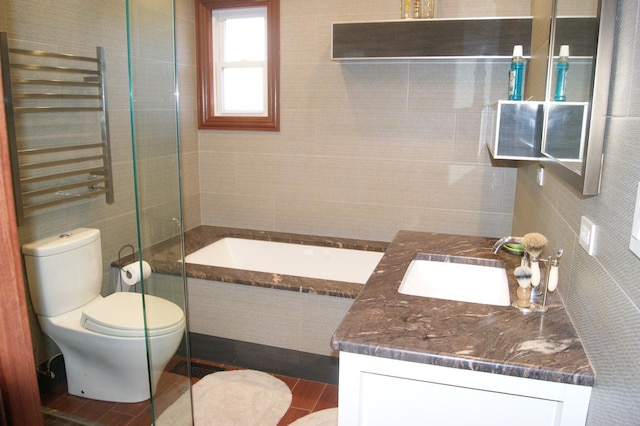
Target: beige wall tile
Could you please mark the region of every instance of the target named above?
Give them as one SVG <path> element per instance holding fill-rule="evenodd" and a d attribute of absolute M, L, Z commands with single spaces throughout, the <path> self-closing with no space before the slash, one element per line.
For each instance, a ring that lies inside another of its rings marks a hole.
<path fill-rule="evenodd" d="M 189 279 L 188 291 L 189 301 L 189 315 L 191 331 L 208 335 L 323 355 L 336 355 L 330 346 L 330 338 L 354 300 L 348 299 L 241 285 L 193 279 Z"/>
<path fill-rule="evenodd" d="M 480 144 L 480 112 L 485 105 L 506 96 L 508 62 L 474 61 L 396 61 L 332 62 L 329 58 L 332 21 L 399 19 L 399 2 L 331 1 L 322 4 L 284 0 L 282 4 L 281 94 L 282 127 L 280 133 L 199 131 L 203 223 L 225 225 L 241 222 L 244 227 L 255 228 L 270 224 L 278 230 L 315 233 L 322 231 L 331 235 L 391 239 L 397 231 L 404 228 L 437 230 L 442 210 L 466 218 L 458 227 L 443 223 L 442 229 L 457 229 L 466 234 L 499 235 L 509 233 L 515 185 L 515 172 L 492 167 L 486 148 Z M 463 2 L 463 10 L 442 3 L 443 16 L 528 15 L 528 2 L 492 2 Z M 413 220 L 418 209 L 421 222 Z M 495 214 L 499 219 L 484 220 Z M 215 213 L 205 206 L 216 206 Z"/>

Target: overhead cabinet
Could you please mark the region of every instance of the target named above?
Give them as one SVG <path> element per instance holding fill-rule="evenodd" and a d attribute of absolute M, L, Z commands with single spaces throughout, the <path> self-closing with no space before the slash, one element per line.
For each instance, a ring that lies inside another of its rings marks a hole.
<path fill-rule="evenodd" d="M 479 58 L 511 58 L 514 45 L 522 45 L 526 57 L 530 56 L 530 48 L 532 36 L 532 17 L 505 17 L 503 18 L 458 18 L 436 19 L 414 19 L 383 21 L 333 23 L 332 34 L 332 60 L 392 59 Z M 557 19 L 557 44 L 567 44 L 571 46 L 573 56 L 590 56 L 593 51 L 594 38 L 585 35 L 593 33 L 597 23 L 595 18 L 583 18 L 568 17 Z"/>
<path fill-rule="evenodd" d="M 334 23 L 332 34 L 332 59 L 337 60 L 359 59 L 410 58 L 511 58 L 514 45 L 523 45 L 524 55 L 528 57 L 531 38 L 532 19 L 528 17 L 510 18 L 428 19 L 366 22 Z"/>

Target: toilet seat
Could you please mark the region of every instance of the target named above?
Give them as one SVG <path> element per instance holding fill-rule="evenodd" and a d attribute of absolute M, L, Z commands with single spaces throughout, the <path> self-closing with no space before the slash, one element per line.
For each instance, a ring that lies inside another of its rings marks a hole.
<path fill-rule="evenodd" d="M 151 295 L 144 295 L 144 313 L 141 293 L 118 292 L 101 299 L 87 306 L 83 311 L 81 321 L 83 327 L 94 332 L 107 335 L 121 337 L 145 337 L 145 329 L 144 315 L 146 311 L 146 323 L 147 335 L 150 337 L 168 334 L 181 329 L 184 325 L 184 312 L 175 304 L 167 300 Z"/>

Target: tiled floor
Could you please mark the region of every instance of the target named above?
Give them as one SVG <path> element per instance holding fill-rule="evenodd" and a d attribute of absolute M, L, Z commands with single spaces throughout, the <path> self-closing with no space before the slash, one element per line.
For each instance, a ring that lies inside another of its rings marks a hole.
<path fill-rule="evenodd" d="M 41 395 L 42 403 L 46 410 L 60 415 L 54 420 L 46 420 L 45 425 L 142 425 L 149 426 L 151 422 L 151 413 L 149 401 L 129 404 L 121 403 L 114 403 L 91 400 L 71 395 L 66 392 L 66 384 L 62 385 Z M 292 391 L 292 404 L 277 426 L 285 426 L 310 413 L 328 408 L 337 407 L 338 393 L 338 386 L 278 375 L 273 375 L 286 383 Z M 184 376 L 168 372 L 172 366 L 168 366 L 158 385 L 158 389 L 154 398 L 155 409 L 157 413 L 161 413 L 186 390 L 187 384 Z M 200 360 L 192 360 L 198 363 L 219 367 L 227 370 L 236 369 L 232 366 L 223 365 Z M 59 418 L 68 415 L 66 422 Z M 192 378 L 193 383 L 197 382 L 199 378 Z"/>

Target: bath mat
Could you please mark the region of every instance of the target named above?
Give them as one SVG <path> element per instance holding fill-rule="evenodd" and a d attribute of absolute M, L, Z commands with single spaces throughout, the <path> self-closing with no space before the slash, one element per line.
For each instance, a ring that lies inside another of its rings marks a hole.
<path fill-rule="evenodd" d="M 312 413 L 301 418 L 290 424 L 290 426 L 338 426 L 338 408 L 331 408 Z"/>
<path fill-rule="evenodd" d="M 233 370 L 219 372 L 208 375 L 193 385 L 192 390 L 194 401 L 194 425 L 199 426 L 237 426 L 276 425 L 288 409 L 292 399 L 291 391 L 285 383 L 269 374 L 253 370 Z M 189 392 L 183 395 L 158 417 L 156 425 L 191 425 Z"/>

